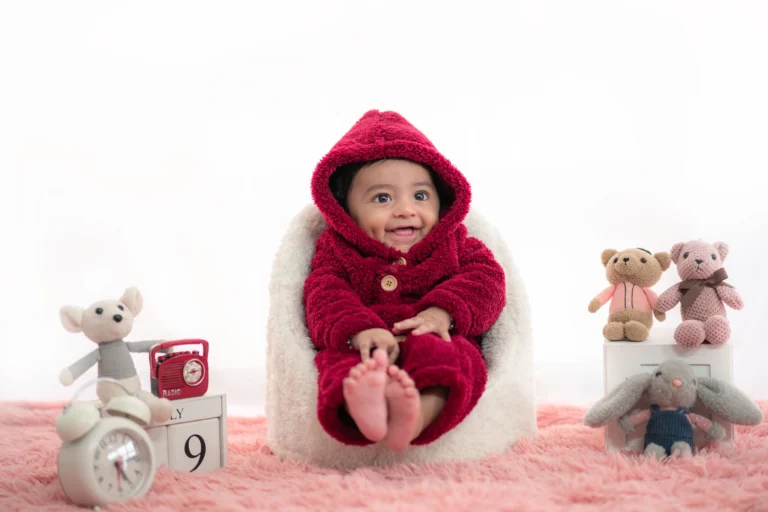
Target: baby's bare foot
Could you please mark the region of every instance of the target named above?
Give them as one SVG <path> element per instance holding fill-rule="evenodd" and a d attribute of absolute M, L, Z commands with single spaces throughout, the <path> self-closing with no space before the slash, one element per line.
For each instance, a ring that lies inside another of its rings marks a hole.
<path fill-rule="evenodd" d="M 406 372 L 393 365 L 389 367 L 388 373 L 391 377 L 385 389 L 385 396 L 389 411 L 389 419 L 385 443 L 390 450 L 397 451 L 404 450 L 420 432 L 420 395 L 413 382 Z"/>
<path fill-rule="evenodd" d="M 343 380 L 343 393 L 349 413 L 364 436 L 371 441 L 378 442 L 385 438 L 387 431 L 387 412 L 384 391 L 387 378 L 386 374 L 387 356 L 385 350 L 377 349 L 368 361 L 360 363 L 350 370 L 349 376 Z"/>

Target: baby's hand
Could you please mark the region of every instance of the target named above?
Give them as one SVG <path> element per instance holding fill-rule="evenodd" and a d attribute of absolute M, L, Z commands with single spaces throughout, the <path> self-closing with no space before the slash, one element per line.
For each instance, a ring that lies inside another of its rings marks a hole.
<path fill-rule="evenodd" d="M 389 360 L 392 365 L 399 355 L 399 345 L 393 334 L 387 330 L 379 328 L 375 328 L 362 331 L 352 337 L 351 340 L 353 347 L 359 350 L 363 361 L 367 361 L 370 357 L 373 348 L 381 348 L 386 350 L 389 355 Z"/>
<path fill-rule="evenodd" d="M 449 332 L 451 321 L 451 315 L 446 311 L 437 307 L 432 307 L 425 310 L 414 317 L 394 324 L 394 330 L 399 333 L 413 328 L 411 335 L 419 335 L 432 332 L 438 334 L 444 341 L 451 342 Z"/>

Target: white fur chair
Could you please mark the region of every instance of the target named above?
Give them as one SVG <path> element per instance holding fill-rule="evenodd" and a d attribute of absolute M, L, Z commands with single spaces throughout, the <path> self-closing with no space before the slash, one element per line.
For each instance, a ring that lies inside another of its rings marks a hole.
<path fill-rule="evenodd" d="M 364 447 L 344 445 L 328 435 L 317 420 L 317 371 L 314 363 L 315 351 L 305 324 L 303 286 L 309 271 L 316 240 L 327 226 L 314 204 L 309 204 L 292 220 L 274 260 L 270 288 L 270 307 L 267 332 L 267 386 L 266 409 L 268 446 L 278 457 L 303 461 L 321 466 L 351 469 L 363 466 L 479 459 L 506 450 L 522 437 L 535 437 L 536 427 L 532 339 L 529 307 L 524 287 L 508 251 L 497 230 L 474 211 L 470 211 L 465 221 L 469 234 L 481 240 L 488 246 L 505 270 L 507 282 L 507 304 L 496 324 L 484 337 L 482 345 L 489 374 L 486 390 L 473 411 L 455 428 L 427 446 L 409 446 L 404 452 L 391 452 L 381 443 Z"/>

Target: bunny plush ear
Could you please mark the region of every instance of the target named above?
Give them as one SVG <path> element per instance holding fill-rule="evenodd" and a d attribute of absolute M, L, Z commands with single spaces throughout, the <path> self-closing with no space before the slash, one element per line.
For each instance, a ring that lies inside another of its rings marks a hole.
<path fill-rule="evenodd" d="M 138 316 L 143 307 L 143 298 L 137 287 L 131 287 L 126 289 L 123 295 L 120 300 L 126 307 L 130 310 L 134 317 Z"/>
<path fill-rule="evenodd" d="M 82 332 L 82 326 L 84 311 L 86 311 L 82 308 L 74 306 L 65 306 L 60 309 L 60 319 L 64 328 L 68 331 L 74 333 Z"/>
<path fill-rule="evenodd" d="M 652 379 L 652 375 L 643 373 L 628 378 L 621 384 L 615 388 L 607 395 L 597 402 L 587 413 L 584 418 L 584 424 L 591 427 L 599 427 L 607 424 L 615 420 L 628 413 L 637 403 L 650 385 Z"/>
<path fill-rule="evenodd" d="M 753 426 L 762 423 L 764 416 L 761 409 L 743 392 L 729 383 L 710 377 L 700 377 L 698 380 L 697 395 L 702 404 L 716 416 L 732 423 L 736 424 Z"/>

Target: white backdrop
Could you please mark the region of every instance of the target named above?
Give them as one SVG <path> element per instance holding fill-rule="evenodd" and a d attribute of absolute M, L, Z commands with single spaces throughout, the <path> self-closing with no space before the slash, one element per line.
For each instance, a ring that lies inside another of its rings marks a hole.
<path fill-rule="evenodd" d="M 130 339 L 202 337 L 211 341 L 212 391 L 227 391 L 233 412 L 258 413 L 263 406 L 266 319 L 271 261 L 289 219 L 311 200 L 309 184 L 314 165 L 368 108 L 397 110 L 417 126 L 464 172 L 473 185 L 474 207 L 495 221 L 511 247 L 527 287 L 533 312 L 538 400 L 584 405 L 602 394 L 602 329 L 608 310 L 589 315 L 586 305 L 606 284 L 599 254 L 607 247 L 669 251 L 673 243 L 694 238 L 726 241 L 732 249 L 725 266 L 747 305 L 743 311 L 731 311 L 737 385 L 757 399 L 768 399 L 766 316 L 768 207 L 765 202 L 768 128 L 767 6 L 760 2 L 474 2 L 305 2 L 16 3 L 0 6 L 0 217 L 2 228 L 0 318 L 3 370 L 0 374 L 0 400 L 60 400 L 75 390 L 58 385 L 58 371 L 95 347 L 83 336 L 66 333 L 59 322 L 58 307 L 120 296 L 125 286 L 139 286 L 146 303 Z M 659 293 L 677 281 L 674 265 L 655 288 Z M 147 386 L 147 356 L 135 356 Z M 669 314 L 668 329 L 679 323 L 679 307 Z"/>

